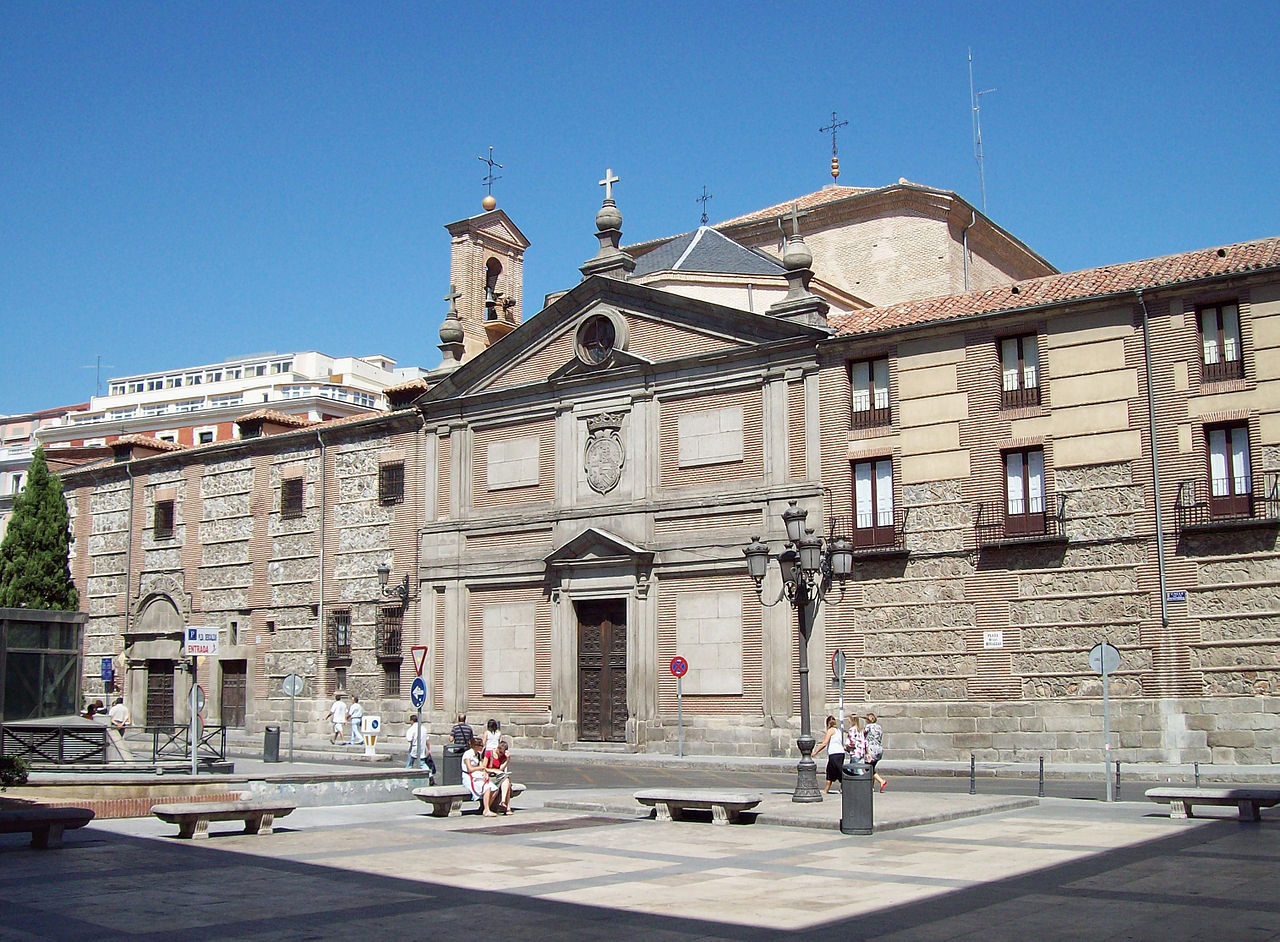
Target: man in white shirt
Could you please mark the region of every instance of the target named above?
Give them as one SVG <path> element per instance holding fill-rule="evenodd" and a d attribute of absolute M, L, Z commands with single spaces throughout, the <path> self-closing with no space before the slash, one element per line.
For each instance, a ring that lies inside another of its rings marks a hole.
<path fill-rule="evenodd" d="M 331 743 L 336 744 L 340 742 L 343 734 L 343 727 L 348 717 L 348 708 L 343 699 L 344 693 L 338 692 L 334 694 L 334 700 L 325 718 L 331 718 L 333 725 L 333 734 L 331 738 Z"/>
<path fill-rule="evenodd" d="M 128 710 L 122 698 L 117 698 L 108 715 L 111 726 L 123 735 L 130 724 L 131 718 Z"/>
<path fill-rule="evenodd" d="M 361 727 L 364 711 L 363 707 L 360 703 L 358 696 L 353 696 L 351 705 L 348 711 L 348 715 L 350 722 L 350 734 L 349 745 L 363 745 L 363 738 Z"/>

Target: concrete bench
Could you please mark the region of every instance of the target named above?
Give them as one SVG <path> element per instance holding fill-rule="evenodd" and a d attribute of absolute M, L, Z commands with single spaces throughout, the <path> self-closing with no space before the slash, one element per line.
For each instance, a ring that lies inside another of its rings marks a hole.
<path fill-rule="evenodd" d="M 677 788 L 673 789 L 652 789 L 636 792 L 634 797 L 640 804 L 655 808 L 657 821 L 678 821 L 686 810 L 709 810 L 712 814 L 712 823 L 718 825 L 738 823 L 743 812 L 752 811 L 761 801 L 763 796 L 758 793 L 712 789 Z"/>
<path fill-rule="evenodd" d="M 278 801 L 256 800 L 221 802 L 195 802 L 160 804 L 152 806 L 151 813 L 165 822 L 179 824 L 179 838 L 190 839 L 207 839 L 209 821 L 244 821 L 244 834 L 272 834 L 274 818 L 286 816 L 296 810 L 296 805 Z"/>
<path fill-rule="evenodd" d="M 62 835 L 65 830 L 85 827 L 96 815 L 90 809 L 70 807 L 32 807 L 0 810 L 0 833 L 31 833 L 30 847 L 41 849 L 62 847 Z"/>
<path fill-rule="evenodd" d="M 1261 809 L 1280 803 L 1280 787 L 1261 786 L 1217 787 L 1163 786 L 1147 790 L 1145 794 L 1153 802 L 1170 804 L 1170 818 L 1181 819 L 1193 817 L 1193 805 L 1237 806 L 1239 821 L 1259 821 Z"/>
<path fill-rule="evenodd" d="M 460 813 L 463 802 L 473 800 L 470 792 L 465 785 L 438 785 L 416 788 L 412 793 L 414 797 L 432 806 L 431 816 L 446 817 L 456 811 Z M 525 785 L 513 782 L 511 786 L 511 799 L 513 800 L 525 791 Z"/>

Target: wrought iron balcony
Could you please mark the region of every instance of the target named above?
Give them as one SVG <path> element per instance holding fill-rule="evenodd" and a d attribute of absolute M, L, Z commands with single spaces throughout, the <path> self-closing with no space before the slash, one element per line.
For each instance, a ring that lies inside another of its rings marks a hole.
<path fill-rule="evenodd" d="M 351 636 L 349 626 L 336 626 L 331 624 L 327 627 L 325 635 L 325 655 L 328 660 L 351 660 Z"/>
<path fill-rule="evenodd" d="M 854 514 L 832 516 L 829 522 L 829 539 L 843 538 L 851 542 L 854 556 L 891 555 L 906 553 L 904 533 L 909 512 L 908 508 L 898 508 L 889 513 L 877 512 L 862 515 Z"/>
<path fill-rule="evenodd" d="M 1001 407 L 1007 409 L 1033 407 L 1041 405 L 1041 391 L 1039 386 L 1003 389 L 1002 394 Z"/>
<path fill-rule="evenodd" d="M 1208 383 L 1242 379 L 1244 375 L 1242 358 L 1222 360 L 1215 363 L 1202 363 L 1201 382 Z"/>
<path fill-rule="evenodd" d="M 1192 479 L 1181 481 L 1175 505 L 1177 535 L 1189 531 L 1239 526 L 1280 524 L 1280 473 L 1268 472 L 1260 477 L 1213 480 L 1207 479 Z"/>
<path fill-rule="evenodd" d="M 1028 543 L 1065 542 L 1065 495 L 1057 496 L 1046 494 L 1041 501 L 1032 503 L 1025 513 L 1011 512 L 1006 501 L 984 502 L 977 505 L 975 517 L 975 534 L 977 546 L 993 548 Z"/>
<path fill-rule="evenodd" d="M 855 409 L 851 414 L 851 426 L 856 429 L 873 428 L 891 425 L 891 408 L 887 405 L 879 408 Z"/>

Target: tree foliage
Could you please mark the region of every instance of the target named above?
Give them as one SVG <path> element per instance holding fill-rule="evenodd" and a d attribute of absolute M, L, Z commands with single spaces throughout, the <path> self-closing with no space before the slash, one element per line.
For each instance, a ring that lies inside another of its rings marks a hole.
<path fill-rule="evenodd" d="M 42 448 L 34 451 L 24 487 L 17 497 L 0 550 L 0 607 L 25 607 L 35 609 L 73 611 L 78 609 L 79 598 L 70 574 L 69 561 L 70 537 L 68 512 L 60 480 L 50 472 Z"/>

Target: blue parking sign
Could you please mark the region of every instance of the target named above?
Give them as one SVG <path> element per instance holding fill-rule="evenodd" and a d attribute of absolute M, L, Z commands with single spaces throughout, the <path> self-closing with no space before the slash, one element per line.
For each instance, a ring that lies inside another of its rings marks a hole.
<path fill-rule="evenodd" d="M 108 683 L 114 679 L 114 662 L 112 657 L 103 657 L 101 660 L 101 680 Z"/>

